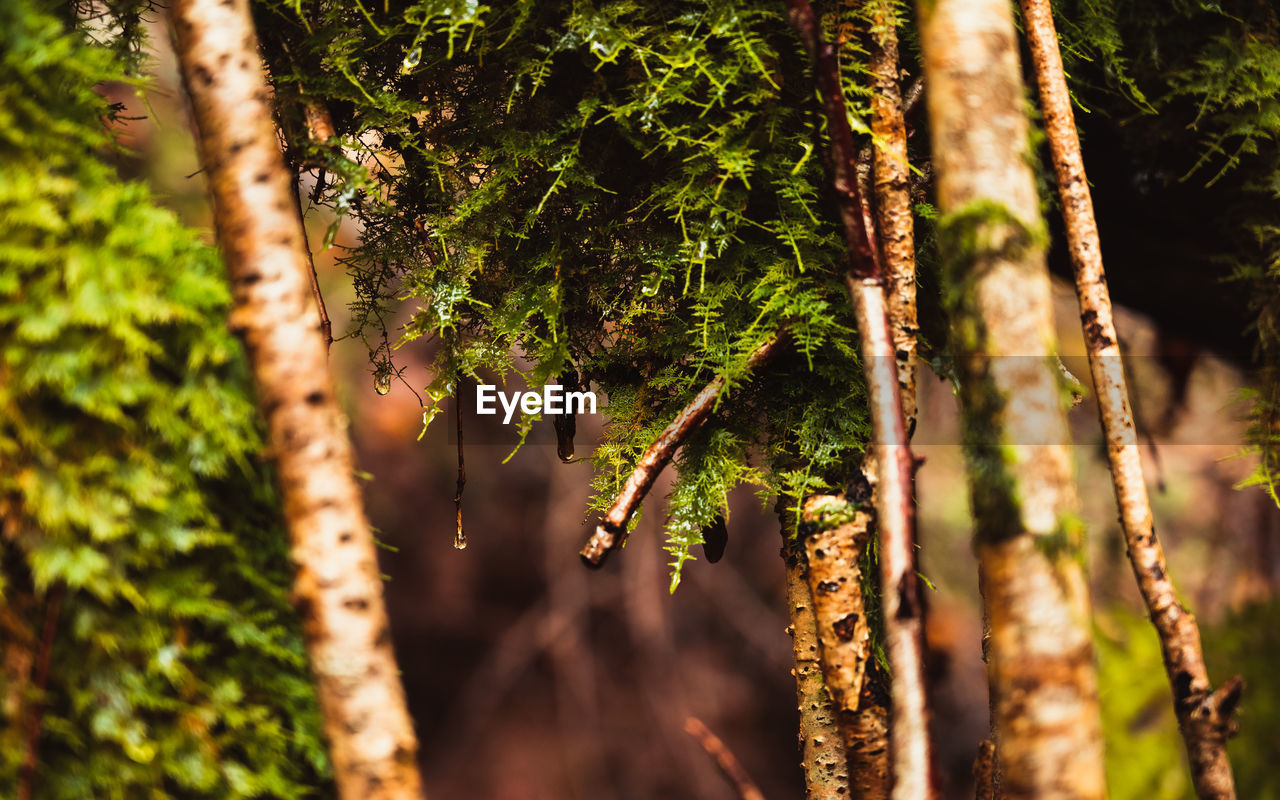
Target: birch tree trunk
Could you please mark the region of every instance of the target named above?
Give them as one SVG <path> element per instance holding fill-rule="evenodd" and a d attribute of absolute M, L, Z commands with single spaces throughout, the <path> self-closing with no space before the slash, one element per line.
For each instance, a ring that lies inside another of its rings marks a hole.
<path fill-rule="evenodd" d="M 1104 270 L 1098 231 L 1049 0 L 1021 0 L 1024 25 L 1034 65 L 1074 271 L 1092 378 L 1129 557 L 1139 588 L 1160 641 L 1164 662 L 1172 686 L 1175 711 L 1188 754 L 1195 790 L 1201 800 L 1236 800 L 1236 790 L 1225 743 L 1235 724 L 1232 715 L 1241 689 L 1238 677 L 1228 681 L 1215 693 L 1211 688 L 1195 617 L 1180 604 L 1154 526 Z"/>
<path fill-rule="evenodd" d="M 300 613 L 340 795 L 345 800 L 419 800 L 422 796 L 416 741 L 392 649 L 374 543 L 355 478 L 351 450 L 327 365 L 326 348 L 311 288 L 291 179 L 279 149 L 247 0 L 175 0 L 171 14 L 175 48 L 196 121 L 201 159 L 211 185 L 217 234 L 234 290 L 231 326 L 244 339 L 255 378 L 258 406 L 268 422 L 270 451 L 276 462 L 297 571 L 294 599 Z"/>
<path fill-rule="evenodd" d="M 1081 562 L 1083 531 L 1077 516 L 1065 414 L 1066 396 L 1053 361 L 1053 329 L 1044 246 L 1045 234 L 1029 162 L 1028 130 L 1011 9 L 1003 0 L 922 0 L 919 6 L 932 143 L 941 211 L 940 242 L 957 359 L 972 504 L 990 633 L 988 661 L 1003 798 L 1101 798 L 1105 796 L 1101 735 L 1087 590 Z"/>

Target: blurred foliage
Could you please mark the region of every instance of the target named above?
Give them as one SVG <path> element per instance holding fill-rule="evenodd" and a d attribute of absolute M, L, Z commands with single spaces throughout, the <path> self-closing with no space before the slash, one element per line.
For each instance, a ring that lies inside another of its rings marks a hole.
<path fill-rule="evenodd" d="M 270 475 L 259 461 L 262 441 L 255 421 L 246 361 L 224 324 L 230 301 L 216 251 L 157 206 L 142 185 L 121 182 L 102 160 L 115 146 L 103 122 L 111 113 L 93 87 L 101 81 L 127 79 L 117 48 L 93 44 L 31 0 L 0 3 L 0 221 L 6 234 L 0 245 L 0 513 L 3 524 L 0 599 L 8 612 L 4 634 L 9 666 L 18 650 L 39 651 L 44 625 L 55 624 L 48 686 L 40 696 L 27 673 L 1 675 L 5 719 L 0 732 L 0 796 L 13 797 L 30 714 L 38 714 L 41 733 L 37 798 L 296 798 L 324 796 L 328 767 L 299 628 L 288 601 L 291 567 Z"/>
<path fill-rule="evenodd" d="M 1218 682 L 1234 674 L 1242 675 L 1246 683 L 1240 710 L 1240 733 L 1229 742 L 1228 748 L 1236 778 L 1239 796 L 1265 800 L 1280 800 L 1280 735 L 1280 682 L 1276 677 L 1276 665 L 1280 660 L 1280 602 L 1274 600 L 1264 603 L 1256 603 L 1231 613 L 1203 632 L 1204 645 L 1211 676 Z"/>
<path fill-rule="evenodd" d="M 684 448 L 667 512 L 674 585 L 704 526 L 725 509 L 727 490 L 744 481 L 795 498 L 848 481 L 869 433 L 849 305 L 843 281 L 844 253 L 824 175 L 822 122 L 806 57 L 777 0 L 468 3 L 439 1 L 340 4 L 307 0 L 264 0 L 255 6 L 292 161 L 322 175 L 318 197 L 363 226 L 362 245 L 345 258 L 360 296 L 355 311 L 360 334 L 370 340 L 374 375 L 399 374 L 390 360 L 396 344 L 428 336 L 442 342 L 423 420 L 429 423 L 462 374 L 472 379 L 519 376 L 534 387 L 577 368 L 608 396 L 609 427 L 597 452 L 596 509 L 607 506 L 644 448 L 701 387 L 718 374 L 730 378 L 714 419 Z M 864 57 L 851 36 L 842 51 L 855 129 L 865 130 Z M 785 325 L 794 343 L 758 375 L 744 376 L 745 358 L 764 338 Z M 303 119 L 306 106 L 326 108 L 339 135 L 330 142 L 309 141 Z M 387 331 L 381 321 L 399 300 L 417 310 L 402 331 Z M 826 17 L 827 32 L 848 31 L 849 18 Z"/>
<path fill-rule="evenodd" d="M 1195 795 L 1186 766 L 1185 748 L 1180 737 L 1158 641 L 1148 619 L 1124 608 L 1114 607 L 1098 614 L 1097 641 L 1100 668 L 1099 677 L 1106 745 L 1108 786 L 1112 800 L 1194 800 Z M 1275 601 L 1251 605 L 1211 625 L 1200 626 L 1211 677 L 1217 684 L 1232 675 L 1241 675 L 1247 682 L 1240 712 L 1240 732 L 1228 745 L 1239 796 L 1262 800 L 1280 800 L 1280 739 L 1275 735 L 1280 714 L 1280 686 L 1274 678 L 1276 662 L 1280 660 L 1280 631 L 1275 624 L 1280 607 Z"/>

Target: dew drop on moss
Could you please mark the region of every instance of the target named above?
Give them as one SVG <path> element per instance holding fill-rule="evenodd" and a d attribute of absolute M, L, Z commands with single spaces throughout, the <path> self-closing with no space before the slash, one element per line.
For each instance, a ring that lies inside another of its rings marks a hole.
<path fill-rule="evenodd" d="M 402 72 L 407 73 L 420 64 L 422 53 L 421 47 L 413 47 L 406 55 L 403 61 L 402 68 Z"/>

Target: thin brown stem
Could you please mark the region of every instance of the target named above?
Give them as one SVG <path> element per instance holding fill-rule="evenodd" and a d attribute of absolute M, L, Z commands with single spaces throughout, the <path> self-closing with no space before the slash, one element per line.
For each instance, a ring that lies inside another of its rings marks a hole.
<path fill-rule="evenodd" d="M 727 383 L 727 376 L 720 375 L 710 381 L 677 415 L 644 452 L 616 498 L 580 552 L 582 559 L 588 566 L 597 567 L 602 565 L 608 554 L 625 540 L 627 525 L 660 473 L 686 439 L 711 415 Z M 788 337 L 784 331 L 777 331 L 757 347 L 748 358 L 746 366 L 747 371 L 754 371 L 769 358 Z"/>
<path fill-rule="evenodd" d="M 1001 793 L 1010 800 L 1097 800 L 1106 796 L 1102 735 L 1083 561 L 1083 530 L 1078 520 L 1065 403 L 1056 360 L 1050 287 L 1034 175 L 1023 153 L 1029 133 L 1012 11 L 1004 0 L 919 0 L 918 7 L 938 205 L 944 215 L 938 226 L 958 373 L 970 491 L 985 613 L 990 621 L 987 658 Z"/>
<path fill-rule="evenodd" d="M 874 174 L 875 214 L 885 273 L 885 288 L 903 415 L 908 433 L 914 430 L 916 419 L 916 357 L 918 333 L 913 211 L 910 194 L 910 171 L 907 146 L 906 99 L 918 105 L 923 84 L 918 80 L 909 90 L 905 100 L 899 87 L 898 41 L 892 4 L 886 0 L 873 0 L 872 43 L 869 67 L 873 84 L 871 128 L 875 145 Z"/>
<path fill-rule="evenodd" d="M 829 161 L 832 173 L 832 181 L 850 261 L 850 270 L 859 277 L 877 278 L 882 274 L 874 221 L 868 200 L 860 189 L 857 174 L 854 141 L 847 117 L 836 55 L 834 46 L 822 37 L 816 16 L 809 0 L 785 0 L 790 20 L 813 63 L 815 77 L 824 108 L 830 141 Z"/>
<path fill-rule="evenodd" d="M 1217 694 L 1211 688 L 1195 617 L 1179 603 L 1160 542 L 1156 535 L 1104 269 L 1097 226 L 1049 0 L 1021 0 L 1024 25 L 1034 65 L 1074 271 L 1085 340 L 1120 516 L 1132 568 L 1159 639 L 1173 694 L 1174 706 L 1188 754 L 1195 788 L 1200 800 L 1234 800 L 1236 793 L 1225 741 L 1234 731 L 1233 711 L 1241 687 L 1238 679 L 1229 680 Z"/>
<path fill-rule="evenodd" d="M 861 557 L 872 536 L 874 516 L 869 509 L 851 507 L 842 496 L 818 495 L 805 499 L 801 518 L 808 584 L 810 588 L 824 680 L 835 708 L 839 727 L 845 742 L 851 789 L 861 800 L 884 800 L 890 796 L 891 784 L 888 732 L 884 707 L 875 702 L 877 692 L 864 691 L 868 667 L 872 660 L 870 630 L 863 588 Z M 874 463 L 863 465 L 874 473 Z"/>
<path fill-rule="evenodd" d="M 765 800 L 764 795 L 739 761 L 725 743 L 718 737 L 697 717 L 691 716 L 686 718 L 684 728 L 686 732 L 697 740 L 704 750 L 715 762 L 734 788 L 740 800 Z"/>
<path fill-rule="evenodd" d="M 462 502 L 466 479 L 461 402 L 462 375 L 458 374 L 455 381 L 456 393 L 454 405 L 457 443 L 457 473 L 456 490 L 454 499 L 456 515 L 456 529 L 454 543 L 456 549 L 461 550 L 467 548 L 467 540 L 464 532 Z"/>
<path fill-rule="evenodd" d="M 60 584 L 51 590 L 46 601 L 45 616 L 36 659 L 32 686 L 34 696 L 26 710 L 25 750 L 20 768 L 16 799 L 21 800 L 30 800 L 33 795 L 39 759 L 39 748 L 44 706 L 44 693 L 47 688 L 52 659 L 52 653 L 65 587 Z"/>
<path fill-rule="evenodd" d="M 845 279 L 853 302 L 867 382 L 878 474 L 876 498 L 886 645 L 891 665 L 893 709 L 891 747 L 894 798 L 917 800 L 933 796 L 926 701 L 924 690 L 922 606 L 915 572 L 914 511 L 911 488 L 913 470 L 905 423 L 885 287 L 885 271 L 880 260 L 868 197 L 859 185 L 857 156 L 846 114 L 842 87 L 832 45 L 823 41 L 809 0 L 787 0 L 790 19 L 810 56 L 827 119 L 832 179 L 849 254 L 849 269 Z M 894 111 L 883 111 L 886 118 L 893 115 L 902 126 L 900 102 Z"/>
<path fill-rule="evenodd" d="M 305 224 L 305 216 L 301 196 L 301 186 L 299 185 L 294 192 L 298 214 L 298 220 L 302 233 L 302 244 L 309 268 L 310 283 L 314 299 L 317 305 L 320 323 L 320 328 L 325 339 L 326 349 L 330 349 L 333 342 L 332 325 L 321 290 Z"/>

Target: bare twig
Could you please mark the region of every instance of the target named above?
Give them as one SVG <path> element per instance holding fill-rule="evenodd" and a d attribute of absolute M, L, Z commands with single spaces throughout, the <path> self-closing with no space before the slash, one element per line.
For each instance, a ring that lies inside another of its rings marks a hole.
<path fill-rule="evenodd" d="M 886 642 L 892 668 L 893 730 L 891 749 L 894 779 L 893 798 L 932 798 L 926 698 L 924 692 L 922 612 L 914 560 L 914 509 L 911 494 L 913 468 L 904 417 L 885 287 L 885 271 L 881 263 L 868 198 L 858 185 L 856 152 L 846 113 L 842 87 L 832 45 L 823 41 L 809 0 L 786 0 L 790 19 L 810 56 L 826 114 L 832 178 L 850 260 L 846 281 L 854 306 L 866 374 L 879 479 L 876 495 Z M 892 111 L 881 109 L 902 125 L 900 103 Z"/>
<path fill-rule="evenodd" d="M 466 479 L 462 422 L 461 395 L 463 377 L 460 372 L 456 377 L 455 383 L 456 393 L 454 398 L 457 447 L 457 459 L 458 463 L 456 489 L 454 501 L 456 513 L 456 529 L 454 543 L 454 547 L 459 550 L 466 549 L 467 543 L 463 523 L 462 502 Z"/>
<path fill-rule="evenodd" d="M 688 716 L 685 722 L 685 731 L 697 740 L 702 747 L 715 762 L 733 786 L 741 800 L 765 800 L 764 796 L 748 773 L 724 742 L 708 729 L 698 717 Z"/>
<path fill-rule="evenodd" d="M 255 379 L 257 403 L 266 421 L 296 568 L 293 596 L 301 621 L 339 796 L 346 800 L 421 800 L 422 784 L 418 768 L 418 747 L 392 646 L 375 543 L 354 474 L 352 450 L 311 301 L 292 177 L 280 152 L 248 0 L 174 0 L 170 16 L 176 55 L 195 117 L 202 164 L 208 169 L 218 239 L 234 290 L 230 326 L 243 338 Z"/>
<path fill-rule="evenodd" d="M 871 103 L 871 127 L 875 145 L 874 176 L 875 213 L 885 272 L 885 289 L 904 420 L 908 434 L 914 430 L 916 421 L 916 357 L 918 333 L 913 212 L 910 193 L 910 174 L 907 145 L 907 100 L 918 106 L 924 83 L 918 79 L 903 98 L 899 88 L 898 43 L 892 4 L 883 0 L 873 0 L 872 43 L 869 67 L 874 88 Z"/>
<path fill-rule="evenodd" d="M 580 553 L 583 560 L 588 566 L 599 567 L 608 554 L 625 540 L 628 522 L 647 494 L 659 474 L 685 440 L 710 416 L 727 382 L 726 376 L 721 375 L 710 381 L 677 415 L 644 452 L 611 506 Z M 770 357 L 787 338 L 785 331 L 777 331 L 757 347 L 748 358 L 746 366 L 748 371 L 754 371 Z"/>
<path fill-rule="evenodd" d="M 1158 634 L 1165 666 L 1171 683 L 1176 714 L 1189 757 L 1194 786 L 1201 800 L 1232 800 L 1237 796 L 1225 741 L 1235 728 L 1231 715 L 1242 686 L 1237 677 L 1226 682 L 1217 693 L 1212 691 L 1203 655 L 1200 634 L 1193 615 L 1179 603 L 1160 541 L 1156 536 L 1103 265 L 1098 232 L 1049 0 L 1021 0 L 1025 28 L 1035 70 L 1074 271 L 1086 346 L 1129 558 L 1149 615 Z"/>
<path fill-rule="evenodd" d="M 997 796 L 996 771 L 996 747 L 990 740 L 984 740 L 979 743 L 978 750 L 972 769 L 975 787 L 975 800 L 996 800 Z"/>

